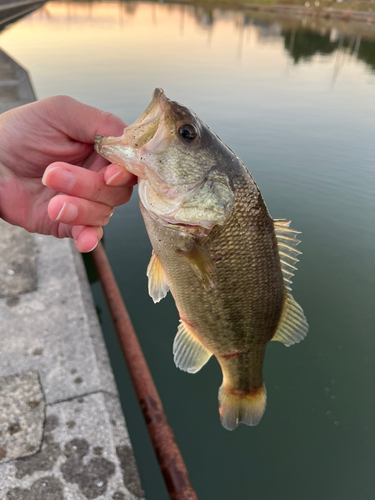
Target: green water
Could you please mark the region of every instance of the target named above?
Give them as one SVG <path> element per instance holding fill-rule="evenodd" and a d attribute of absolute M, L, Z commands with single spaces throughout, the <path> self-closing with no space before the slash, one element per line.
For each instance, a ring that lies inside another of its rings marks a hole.
<path fill-rule="evenodd" d="M 188 105 L 241 157 L 258 183 L 272 216 L 292 219 L 292 226 L 302 232 L 302 254 L 292 293 L 304 309 L 311 328 L 303 343 L 287 348 L 278 343 L 269 344 L 263 371 L 269 400 L 262 423 L 254 428 L 240 426 L 235 432 L 224 431 L 219 422 L 216 394 L 222 378 L 217 362 L 212 359 L 196 376 L 175 369 L 171 349 L 179 318 L 170 294 L 156 306 L 148 296 L 145 272 L 152 251 L 139 213 L 137 195 L 125 206 L 117 208 L 105 233 L 106 250 L 170 421 L 200 500 L 372 500 L 375 496 L 375 257 L 375 33 L 366 25 L 331 25 L 317 22 L 246 16 L 240 12 L 151 4 L 54 2 L 0 34 L 0 46 L 29 69 L 39 98 L 61 92 L 117 114 L 130 123 L 143 111 L 155 86 L 161 86 L 171 98 Z M 147 499 L 164 500 L 168 498 L 112 327 L 99 284 L 94 281 L 92 288 L 109 350 Z"/>

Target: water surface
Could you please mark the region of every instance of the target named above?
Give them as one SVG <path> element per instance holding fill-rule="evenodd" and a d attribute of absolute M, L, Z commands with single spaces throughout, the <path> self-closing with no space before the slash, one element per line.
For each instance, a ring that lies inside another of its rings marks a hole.
<path fill-rule="evenodd" d="M 220 426 L 217 408 L 217 391 L 221 381 L 220 369 L 213 359 L 197 375 L 189 375 L 174 368 L 171 349 L 179 318 L 170 295 L 156 306 L 148 296 L 145 270 L 152 251 L 139 212 L 136 195 L 126 206 L 117 209 L 105 233 L 105 247 L 200 500 L 317 500 L 372 500 L 375 495 L 375 338 L 374 315 L 375 265 L 374 258 L 375 200 L 375 35 L 368 25 L 332 24 L 249 15 L 242 12 L 145 3 L 53 2 L 1 33 L 0 46 L 29 70 L 38 98 L 61 93 L 117 114 L 130 124 L 144 109 L 155 86 L 162 86 L 168 96 L 192 107 L 243 160 L 258 183 L 272 216 L 293 219 L 293 227 L 302 231 L 301 258 L 292 293 L 303 307 L 310 324 L 309 336 L 300 344 L 288 348 L 273 342 L 267 349 L 264 372 L 268 395 L 267 411 L 260 425 L 254 428 L 242 426 L 230 433 Z M 92 289 L 103 326 L 147 499 L 165 500 L 167 496 L 121 356 L 99 285 L 93 282 Z"/>

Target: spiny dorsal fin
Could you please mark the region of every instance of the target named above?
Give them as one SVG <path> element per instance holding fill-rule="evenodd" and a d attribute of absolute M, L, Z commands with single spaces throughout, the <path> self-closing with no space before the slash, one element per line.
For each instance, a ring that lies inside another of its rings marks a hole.
<path fill-rule="evenodd" d="M 189 331 L 187 325 L 181 319 L 177 334 L 174 341 L 173 348 L 174 360 L 177 367 L 184 371 L 191 373 L 196 373 L 205 365 L 212 355 Z"/>
<path fill-rule="evenodd" d="M 191 247 L 188 251 L 179 250 L 178 252 L 183 255 L 186 260 L 197 277 L 201 282 L 203 286 L 206 290 L 210 289 L 214 287 L 214 275 L 216 271 L 215 265 L 206 251 L 202 249 L 199 245 L 193 242 Z"/>
<path fill-rule="evenodd" d="M 152 298 L 155 304 L 159 301 L 166 296 L 169 290 L 169 287 L 166 280 L 166 276 L 163 268 L 160 261 L 156 255 L 153 251 L 150 261 L 148 265 L 146 273 L 148 277 L 148 288 L 149 294 Z"/>
<path fill-rule="evenodd" d="M 299 261 L 298 257 L 302 252 L 298 251 L 296 248 L 300 241 L 296 237 L 296 235 L 301 233 L 290 228 L 289 227 L 291 221 L 287 221 L 284 219 L 273 219 L 275 232 L 277 240 L 281 266 L 286 289 L 291 291 L 292 278 L 294 275 L 293 271 L 298 269 L 294 265 Z"/>
<path fill-rule="evenodd" d="M 308 326 L 305 316 L 302 309 L 289 293 L 287 293 L 286 298 L 281 316 L 277 330 L 272 340 L 281 342 L 287 346 L 297 343 L 304 339 L 307 334 Z"/>

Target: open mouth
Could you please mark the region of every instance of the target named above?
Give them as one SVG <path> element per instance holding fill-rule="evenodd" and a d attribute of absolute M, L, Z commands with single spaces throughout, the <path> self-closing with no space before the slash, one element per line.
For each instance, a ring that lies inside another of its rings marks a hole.
<path fill-rule="evenodd" d="M 96 136 L 94 140 L 95 144 L 95 150 L 100 154 L 113 163 L 119 164 L 131 170 L 129 163 L 141 163 L 144 155 L 150 152 L 157 153 L 168 138 L 166 132 L 166 127 L 163 126 L 163 120 L 165 112 L 168 108 L 168 99 L 166 98 L 162 89 L 158 88 L 154 90 L 151 102 L 142 115 L 131 125 L 124 129 L 123 135 L 119 137 L 110 137 Z"/>
<path fill-rule="evenodd" d="M 132 124 L 132 127 L 140 125 L 145 123 L 156 118 L 166 110 L 167 106 L 168 100 L 165 95 L 163 89 L 159 88 L 156 88 L 153 93 L 152 99 L 149 105 L 139 118 Z"/>

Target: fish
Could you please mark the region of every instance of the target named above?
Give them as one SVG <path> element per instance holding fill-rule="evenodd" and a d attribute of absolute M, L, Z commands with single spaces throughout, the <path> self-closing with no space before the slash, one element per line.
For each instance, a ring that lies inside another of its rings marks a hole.
<path fill-rule="evenodd" d="M 181 319 L 173 345 L 174 360 L 177 367 L 189 373 L 196 373 L 214 356 L 221 367 L 223 379 L 219 392 L 219 414 L 223 427 L 233 431 L 240 423 L 253 426 L 260 422 L 266 408 L 266 390 L 262 374 L 266 346 L 269 341 L 278 341 L 287 346 L 300 342 L 307 334 L 308 326 L 303 310 L 291 295 L 291 285 L 300 253 L 297 249 L 299 232 L 291 228 L 288 220 L 271 218 L 258 186 L 241 160 L 191 109 L 167 98 L 163 90 L 156 88 L 149 105 L 141 116 L 118 137 L 95 136 L 95 150 L 111 162 L 122 166 L 137 176 L 140 208 L 153 249 L 147 272 L 149 293 L 156 304 L 171 291 Z"/>

